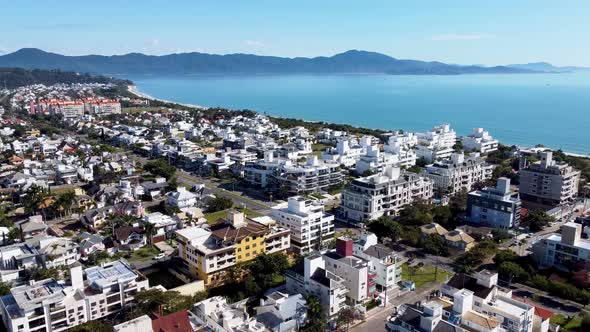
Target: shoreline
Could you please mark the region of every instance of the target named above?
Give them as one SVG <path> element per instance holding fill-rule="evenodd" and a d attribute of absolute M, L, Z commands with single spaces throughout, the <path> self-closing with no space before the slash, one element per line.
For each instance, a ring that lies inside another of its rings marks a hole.
<path fill-rule="evenodd" d="M 166 103 L 176 104 L 181 105 L 186 107 L 190 107 L 202 110 L 205 110 L 209 108 L 207 107 L 197 105 L 166 100 L 154 97 L 145 93 L 140 91 L 137 87 L 136 85 L 127 85 L 127 91 L 137 97 L 146 99 L 151 100 L 158 101 Z"/>
<path fill-rule="evenodd" d="M 158 98 L 152 96 L 142 92 L 138 89 L 136 85 L 127 85 L 127 91 L 136 96 L 140 98 L 145 98 L 145 99 L 181 105 L 186 107 L 190 107 L 202 110 L 206 110 L 209 108 L 203 106 L 166 100 Z M 563 151 L 564 154 L 569 156 L 583 158 L 590 158 L 590 153 L 586 154 L 571 152 Z M 530 149 L 534 147 L 527 147 L 516 145 L 514 145 L 521 149 Z M 277 118 L 290 119 L 295 119 L 290 117 L 278 116 L 273 116 Z M 309 123 L 316 123 L 321 121 L 308 121 L 303 119 L 304 122 Z M 554 150 L 553 148 L 547 147 L 547 149 Z M 368 128 L 357 127 L 363 129 L 370 129 Z M 260 114 L 259 112 L 254 110 L 256 113 Z M 332 124 L 337 124 L 336 122 Z M 383 130 L 387 132 L 387 130 Z"/>

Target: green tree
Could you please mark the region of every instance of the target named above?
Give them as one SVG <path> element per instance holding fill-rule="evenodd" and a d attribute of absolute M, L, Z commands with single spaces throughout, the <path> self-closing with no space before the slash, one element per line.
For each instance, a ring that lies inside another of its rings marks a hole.
<path fill-rule="evenodd" d="M 347 307 L 342 309 L 338 312 L 337 321 L 339 325 L 345 325 L 346 327 L 346 331 L 348 331 L 350 324 L 354 322 L 355 320 L 359 318 L 359 316 L 356 310 L 357 309 L 355 309 L 351 307 Z"/>
<path fill-rule="evenodd" d="M 157 176 L 161 176 L 167 179 L 171 179 L 175 175 L 176 171 L 175 167 L 168 164 L 166 160 L 162 159 L 148 161 L 143 168 L 147 171 Z"/>
<path fill-rule="evenodd" d="M 10 289 L 12 288 L 12 284 L 8 282 L 0 282 L 0 296 L 6 295 L 10 293 Z"/>
<path fill-rule="evenodd" d="M 500 265 L 505 262 L 513 262 L 517 261 L 519 257 L 513 250 L 507 249 L 505 250 L 498 250 L 496 254 L 493 259 L 495 264 L 499 266 Z"/>
<path fill-rule="evenodd" d="M 401 225 L 397 222 L 390 219 L 386 217 L 381 217 L 371 221 L 367 224 L 367 228 L 372 232 L 376 234 L 378 238 L 390 237 L 394 242 L 399 238 L 402 233 L 402 229 Z"/>
<path fill-rule="evenodd" d="M 317 297 L 313 296 L 309 296 L 306 298 L 307 314 L 308 320 L 306 325 L 302 329 L 302 331 L 309 332 L 325 332 L 327 323 L 327 317 L 322 305 L 320 301 Z"/>
<path fill-rule="evenodd" d="M 524 219 L 524 222 L 528 224 L 531 231 L 535 232 L 539 231 L 543 229 L 551 223 L 555 221 L 554 217 L 549 215 L 546 211 L 540 210 L 531 210 L 528 214 Z"/>
<path fill-rule="evenodd" d="M 448 247 L 445 239 L 440 236 L 433 234 L 429 236 L 421 239 L 420 244 L 425 253 L 436 255 L 439 256 L 443 256 L 448 255 Z"/>
<path fill-rule="evenodd" d="M 215 212 L 220 211 L 231 208 L 233 205 L 233 201 L 230 199 L 225 197 L 219 196 L 209 201 L 207 212 Z"/>
<path fill-rule="evenodd" d="M 498 274 L 504 278 L 502 279 L 508 280 L 511 284 L 513 280 L 514 281 L 522 282 L 528 280 L 529 276 L 527 272 L 518 264 L 514 262 L 508 261 L 504 261 L 506 262 L 501 263 L 498 269 Z"/>
<path fill-rule="evenodd" d="M 97 320 L 93 320 L 70 328 L 65 331 L 70 332 L 111 332 L 113 328 L 110 324 L 108 324 L 105 322 Z"/>

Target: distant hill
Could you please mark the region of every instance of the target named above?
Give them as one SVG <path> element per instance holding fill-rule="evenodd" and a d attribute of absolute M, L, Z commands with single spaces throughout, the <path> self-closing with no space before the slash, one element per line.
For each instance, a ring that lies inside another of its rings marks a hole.
<path fill-rule="evenodd" d="M 32 84 L 40 84 L 51 85 L 59 83 L 99 83 L 132 84 L 131 81 L 108 77 L 102 76 L 96 76 L 88 74 L 81 74 L 74 72 L 68 72 L 55 69 L 51 70 L 33 69 L 31 70 L 19 68 L 0 68 L 0 88 L 9 88 L 9 89 Z"/>
<path fill-rule="evenodd" d="M 590 68 L 586 67 L 566 66 L 561 67 L 552 65 L 552 64 L 545 62 L 534 62 L 536 63 L 516 64 L 511 64 L 506 67 L 513 68 L 522 69 L 543 72 L 569 72 L 582 71 L 586 71 L 590 70 Z"/>
<path fill-rule="evenodd" d="M 201 53 L 185 53 L 156 56 L 134 53 L 110 56 L 89 55 L 83 56 L 66 56 L 31 48 L 26 48 L 0 57 L 0 67 L 12 67 L 48 69 L 57 69 L 70 71 L 96 73 L 111 75 L 144 75 L 221 74 L 264 74 L 287 73 L 379 73 L 416 75 L 423 74 L 444 75 L 482 73 L 529 73 L 534 71 L 528 69 L 505 67 L 489 67 L 452 65 L 439 62 L 428 62 L 413 60 L 401 60 L 380 53 L 352 50 L 329 57 L 303 58 L 305 57 L 289 58 L 243 54 L 218 55 Z"/>

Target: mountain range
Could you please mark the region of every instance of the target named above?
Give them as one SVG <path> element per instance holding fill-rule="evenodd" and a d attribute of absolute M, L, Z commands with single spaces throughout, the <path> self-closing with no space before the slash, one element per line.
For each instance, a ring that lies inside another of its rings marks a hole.
<path fill-rule="evenodd" d="M 32 69 L 51 69 L 108 75 L 174 75 L 207 74 L 279 74 L 302 73 L 332 74 L 337 73 L 376 73 L 400 75 L 446 75 L 469 74 L 524 73 L 546 72 L 532 67 L 520 66 L 503 66 L 487 67 L 475 65 L 466 66 L 437 62 L 397 59 L 380 53 L 355 50 L 348 51 L 328 57 L 323 56 L 310 58 L 301 57 L 291 58 L 245 54 L 237 54 L 219 55 L 193 52 L 157 56 L 134 53 L 122 55 L 105 56 L 99 55 L 69 56 L 52 53 L 33 48 L 24 48 L 15 52 L 0 56 L 0 67 Z"/>
<path fill-rule="evenodd" d="M 583 71 L 590 70 L 590 68 L 585 67 L 567 66 L 559 67 L 546 62 L 534 62 L 536 63 L 516 64 L 512 64 L 507 66 L 507 67 L 543 72 L 566 72 Z"/>

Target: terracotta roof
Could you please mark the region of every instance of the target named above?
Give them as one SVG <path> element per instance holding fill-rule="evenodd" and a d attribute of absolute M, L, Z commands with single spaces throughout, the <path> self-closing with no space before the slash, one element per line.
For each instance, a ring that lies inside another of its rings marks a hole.
<path fill-rule="evenodd" d="M 245 238 L 249 236 L 258 236 L 266 234 L 268 232 L 268 228 L 263 225 L 250 220 L 245 221 L 246 225 L 245 225 L 236 229 L 233 225 L 229 224 L 224 220 L 219 219 L 215 224 L 210 226 L 212 233 L 212 235 L 221 240 L 228 241 L 238 242 Z"/>
<path fill-rule="evenodd" d="M 114 235 L 115 239 L 119 241 L 127 239 L 131 233 L 143 234 L 144 233 L 144 229 L 142 228 L 130 226 L 124 226 L 122 227 L 116 228 L 114 231 Z"/>
<path fill-rule="evenodd" d="M 554 314 L 553 312 L 544 308 L 536 306 L 533 307 L 535 307 L 535 311 L 534 313 L 535 315 L 541 317 L 543 321 L 544 320 L 550 319 Z"/>
<path fill-rule="evenodd" d="M 185 310 L 183 310 L 178 312 L 164 316 L 155 315 L 157 316 L 152 322 L 152 326 L 153 332 L 193 332 L 188 316 L 188 312 Z"/>

